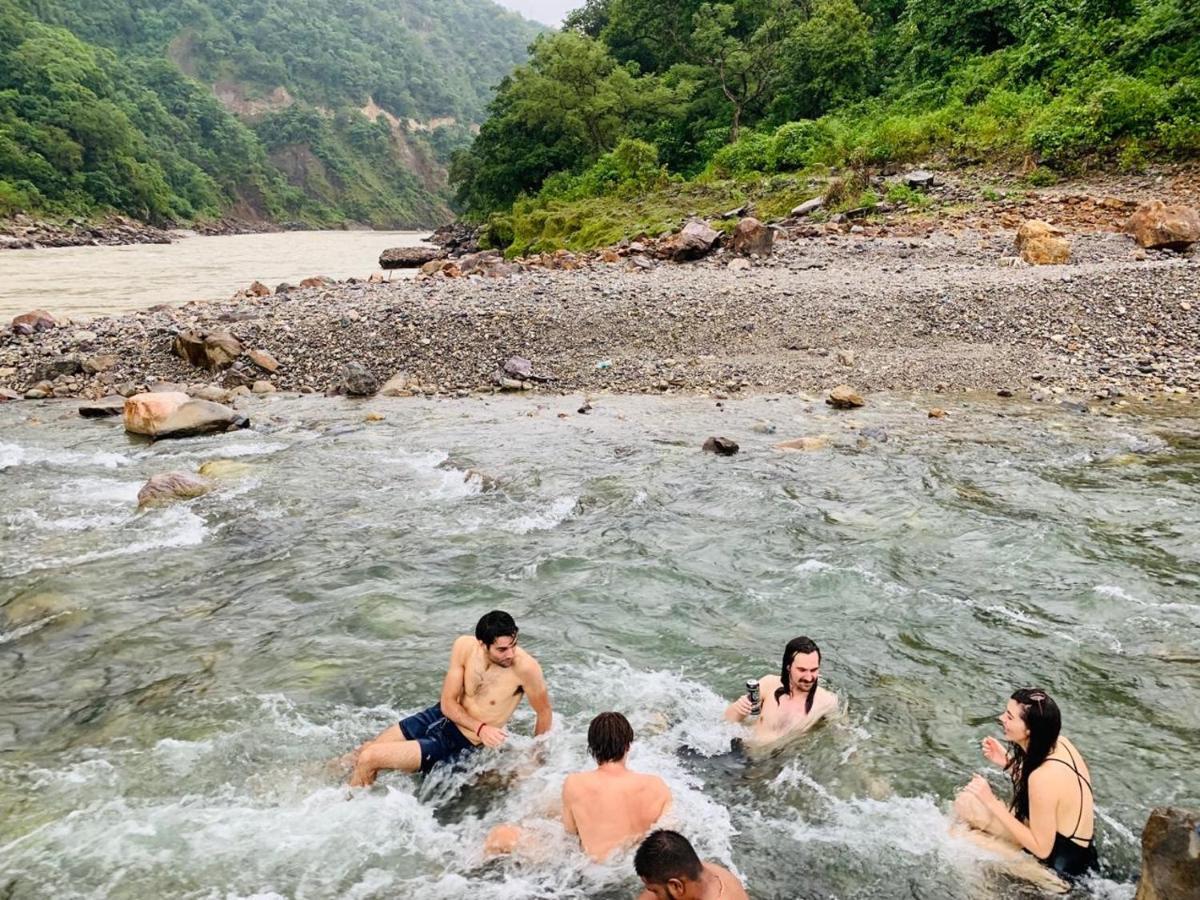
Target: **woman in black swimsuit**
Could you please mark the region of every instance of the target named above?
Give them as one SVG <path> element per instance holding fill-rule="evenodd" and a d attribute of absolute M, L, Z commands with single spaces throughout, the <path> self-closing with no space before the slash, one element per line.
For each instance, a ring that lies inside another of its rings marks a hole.
<path fill-rule="evenodd" d="M 1060 736 L 1061 716 L 1056 703 L 1042 690 L 1021 689 L 1014 692 L 999 720 L 1009 744 L 1007 748 L 993 737 L 984 738 L 982 749 L 986 758 L 1008 771 L 1013 785 L 1013 800 L 1008 806 L 996 798 L 984 777 L 975 775 L 955 808 L 973 826 L 1012 841 L 1068 880 L 1099 868 L 1094 838 L 1094 811 L 1092 789 L 1086 764 L 1069 740 Z"/>

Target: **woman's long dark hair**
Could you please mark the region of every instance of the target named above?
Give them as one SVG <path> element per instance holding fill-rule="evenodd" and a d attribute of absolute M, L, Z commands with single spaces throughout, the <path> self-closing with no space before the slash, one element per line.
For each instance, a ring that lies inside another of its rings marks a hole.
<path fill-rule="evenodd" d="M 785 648 L 781 671 L 781 687 L 775 690 L 776 703 L 785 695 L 790 693 L 790 668 L 795 656 L 801 653 L 816 653 L 820 662 L 820 649 L 811 639 L 805 636 L 800 636 L 790 641 Z M 818 677 L 807 694 L 805 706 L 805 714 L 810 713 L 819 681 Z"/>
<path fill-rule="evenodd" d="M 1006 767 L 1013 784 L 1013 797 L 1010 809 L 1021 822 L 1029 822 L 1029 777 L 1048 757 L 1056 745 L 1061 729 L 1061 714 L 1056 704 L 1045 691 L 1038 689 L 1019 689 L 1010 697 L 1021 706 L 1023 720 L 1029 732 L 1028 749 L 1023 749 L 1017 744 L 1012 745 L 1009 762 Z"/>

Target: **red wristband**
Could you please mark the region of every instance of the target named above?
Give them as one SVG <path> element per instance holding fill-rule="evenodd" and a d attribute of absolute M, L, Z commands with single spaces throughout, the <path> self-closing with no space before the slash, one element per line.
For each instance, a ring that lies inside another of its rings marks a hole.
<path fill-rule="evenodd" d="M 480 738 L 482 729 L 486 724 L 485 722 L 481 722 L 476 732 L 476 736 Z"/>

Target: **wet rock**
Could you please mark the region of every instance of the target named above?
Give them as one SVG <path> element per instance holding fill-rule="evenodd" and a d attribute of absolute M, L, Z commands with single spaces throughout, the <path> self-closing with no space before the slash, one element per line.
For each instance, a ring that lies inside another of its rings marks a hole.
<path fill-rule="evenodd" d="M 859 433 L 860 437 L 869 439 L 884 443 L 888 442 L 890 438 L 888 433 L 882 426 L 868 426 L 861 429 Z"/>
<path fill-rule="evenodd" d="M 863 397 L 848 385 L 840 385 L 831 390 L 826 400 L 826 404 L 836 409 L 852 409 L 861 407 L 865 405 L 865 401 Z"/>
<path fill-rule="evenodd" d="M 20 315 L 12 319 L 11 326 L 14 333 L 20 335 L 28 335 L 54 329 L 58 324 L 56 319 L 49 313 L 44 310 L 39 309 Z"/>
<path fill-rule="evenodd" d="M 155 438 L 177 438 L 215 433 L 248 426 L 248 420 L 231 408 L 209 401 L 191 399 L 185 392 L 143 393 L 127 398 L 124 407 L 124 422 L 126 431 Z"/>
<path fill-rule="evenodd" d="M 939 407 L 933 407 L 928 412 L 928 418 L 933 419 L 940 419 L 945 418 L 947 414 L 945 410 Z"/>
<path fill-rule="evenodd" d="M 412 383 L 408 375 L 404 372 L 400 372 L 395 374 L 385 382 L 379 392 L 381 396 L 394 397 L 406 397 L 413 396 Z"/>
<path fill-rule="evenodd" d="M 1027 220 L 1018 227 L 1016 238 L 1016 248 L 1025 262 L 1031 265 L 1063 264 L 1067 262 L 1071 253 L 1070 243 L 1063 230 L 1040 220 Z"/>
<path fill-rule="evenodd" d="M 161 505 L 178 500 L 193 499 L 209 492 L 213 487 L 212 483 L 201 477 L 185 472 L 167 472 L 152 476 L 138 492 L 138 508 Z"/>
<path fill-rule="evenodd" d="M 1161 807 L 1153 810 L 1142 832 L 1142 860 L 1141 875 L 1135 900 L 1177 900 L 1200 897 L 1200 811 L 1169 807 Z"/>
<path fill-rule="evenodd" d="M 790 216 L 796 218 L 805 217 L 818 210 L 824 206 L 824 197 L 815 197 L 800 204 L 791 210 Z"/>
<path fill-rule="evenodd" d="M 78 409 L 80 416 L 86 418 L 96 418 L 113 417 L 123 415 L 125 399 L 118 395 L 109 395 L 98 400 L 82 403 Z"/>
<path fill-rule="evenodd" d="M 379 257 L 379 267 L 386 270 L 408 268 L 418 268 L 432 261 L 445 257 L 445 252 L 435 247 L 402 247 L 385 249 Z"/>
<path fill-rule="evenodd" d="M 826 449 L 831 445 L 828 436 L 820 435 L 818 436 L 806 436 L 781 442 L 774 445 L 774 449 L 785 452 L 811 452 Z"/>
<path fill-rule="evenodd" d="M 357 397 L 373 396 L 379 389 L 379 382 L 375 375 L 360 363 L 352 362 L 347 364 L 342 368 L 338 384 L 338 391 L 346 396 Z"/>
<path fill-rule="evenodd" d="M 199 468 L 199 475 L 209 479 L 230 479 L 244 476 L 252 472 L 253 468 L 250 464 L 226 459 L 218 459 L 204 462 Z"/>
<path fill-rule="evenodd" d="M 720 233 L 705 223 L 696 221 L 687 223 L 679 233 L 668 239 L 661 245 L 660 254 L 676 262 L 681 262 L 699 259 L 711 252 L 716 246 L 720 238 Z"/>
<path fill-rule="evenodd" d="M 771 254 L 774 238 L 774 231 L 754 217 L 748 217 L 740 220 L 730 239 L 730 247 L 734 253 L 744 257 L 753 255 L 765 258 Z"/>
<path fill-rule="evenodd" d="M 0 403 L 23 399 L 22 394 L 7 388 L 0 388 Z"/>
<path fill-rule="evenodd" d="M 731 456 L 739 452 L 739 445 L 734 441 L 725 437 L 713 436 L 707 439 L 702 446 L 703 451 L 714 453 L 718 455 Z"/>
<path fill-rule="evenodd" d="M 247 356 L 254 365 L 269 373 L 276 373 L 280 367 L 280 363 L 267 351 L 260 349 L 255 349 L 248 352 Z"/>
<path fill-rule="evenodd" d="M 1139 246 L 1148 249 L 1168 249 L 1181 251 L 1200 240 L 1200 214 L 1196 209 L 1180 205 L 1167 205 L 1157 199 L 1139 207 L 1130 217 L 1125 225 L 1125 231 L 1133 235 Z"/>
<path fill-rule="evenodd" d="M 23 398 L 27 400 L 36 400 L 45 399 L 53 395 L 53 386 L 47 382 L 41 382 L 24 392 Z"/>

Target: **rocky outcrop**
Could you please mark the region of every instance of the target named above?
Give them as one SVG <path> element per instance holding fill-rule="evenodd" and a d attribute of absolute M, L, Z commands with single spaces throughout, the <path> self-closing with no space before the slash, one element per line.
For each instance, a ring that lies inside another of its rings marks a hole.
<path fill-rule="evenodd" d="M 1063 230 L 1040 220 L 1027 220 L 1018 227 L 1016 238 L 1016 248 L 1023 260 L 1032 265 L 1065 264 L 1070 258 L 1070 243 Z"/>
<path fill-rule="evenodd" d="M 1177 900 L 1200 897 L 1200 811 L 1165 807 L 1155 809 L 1150 815 L 1142 833 L 1142 862 L 1141 875 L 1135 900 Z"/>
<path fill-rule="evenodd" d="M 228 368 L 244 352 L 240 341 L 230 333 L 225 331 L 200 332 L 188 330 L 176 335 L 172 343 L 172 352 L 195 366 L 212 370 Z"/>
<path fill-rule="evenodd" d="M 1182 251 L 1200 240 L 1200 214 L 1196 209 L 1181 205 L 1167 205 L 1156 199 L 1140 206 L 1130 217 L 1125 225 L 1125 231 L 1133 235 L 1139 245 L 1147 249 L 1168 249 Z"/>
<path fill-rule="evenodd" d="M 419 268 L 427 263 L 445 257 L 447 253 L 436 247 L 400 247 L 383 250 L 379 258 L 379 267 L 386 270 L 410 268 Z"/>
<path fill-rule="evenodd" d="M 700 259 L 712 251 L 718 245 L 720 233 L 703 222 L 694 221 L 689 223 L 678 233 L 660 244 L 659 253 L 662 257 L 678 262 Z"/>
<path fill-rule="evenodd" d="M 138 506 L 143 507 L 160 505 L 178 500 L 192 499 L 207 493 L 213 489 L 212 483 L 201 477 L 185 472 L 167 472 L 152 476 L 138 492 Z"/>
<path fill-rule="evenodd" d="M 130 433 L 144 435 L 155 439 L 188 437 L 221 432 L 249 426 L 248 420 L 236 411 L 221 404 L 204 400 L 193 400 L 187 394 L 179 392 L 153 392 L 134 395 L 126 399 L 123 412 L 125 429 Z"/>
<path fill-rule="evenodd" d="M 730 248 L 736 255 L 765 257 L 771 254 L 774 238 L 774 230 L 751 216 L 740 220 L 730 239 Z"/>

